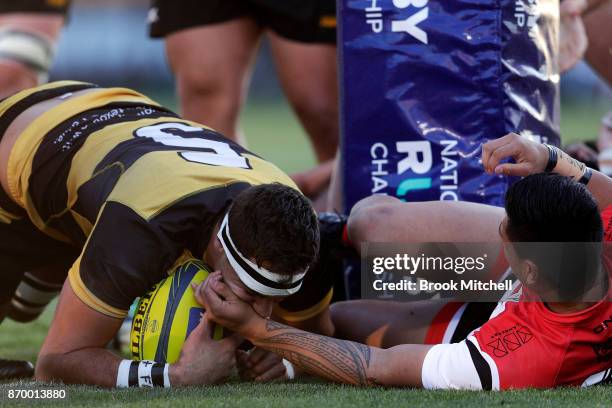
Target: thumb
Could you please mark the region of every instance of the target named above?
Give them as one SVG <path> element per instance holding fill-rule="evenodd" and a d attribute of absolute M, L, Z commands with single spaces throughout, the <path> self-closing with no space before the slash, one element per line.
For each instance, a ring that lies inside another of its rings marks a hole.
<path fill-rule="evenodd" d="M 204 341 L 212 339 L 212 334 L 214 330 L 214 324 L 211 320 L 207 319 L 206 314 L 204 314 L 197 326 L 193 330 L 189 335 L 189 339 L 190 338 L 198 339 L 200 341 Z"/>
<path fill-rule="evenodd" d="M 204 281 L 198 284 L 194 282 L 191 283 L 191 287 L 193 291 L 196 301 L 202 306 L 206 307 L 205 298 L 204 300 L 203 294 L 204 282 L 206 281 Z"/>

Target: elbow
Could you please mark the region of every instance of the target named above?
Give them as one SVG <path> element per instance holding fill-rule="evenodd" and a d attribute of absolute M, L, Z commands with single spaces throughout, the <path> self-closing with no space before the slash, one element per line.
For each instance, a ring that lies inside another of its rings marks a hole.
<path fill-rule="evenodd" d="M 61 357 L 56 355 L 44 354 L 40 354 L 37 359 L 35 370 L 35 380 L 43 382 L 50 382 L 56 380 L 62 380 L 60 373 Z"/>

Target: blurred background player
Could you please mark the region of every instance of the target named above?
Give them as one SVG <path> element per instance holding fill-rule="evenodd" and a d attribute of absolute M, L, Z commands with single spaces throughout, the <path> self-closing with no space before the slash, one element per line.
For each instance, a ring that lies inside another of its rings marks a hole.
<path fill-rule="evenodd" d="M 0 0 L 0 98 L 4 98 L 21 90 L 41 84 L 48 80 L 48 72 L 52 64 L 58 38 L 65 21 L 69 0 Z M 44 308 L 60 291 L 62 285 L 46 282 L 28 271 L 10 304 L 9 315 L 20 321 L 30 321 L 37 317 Z M 28 377 L 33 374 L 33 366 L 29 362 L 0 360 L 0 378 Z"/>
<path fill-rule="evenodd" d="M 205 2 L 194 0 L 154 0 L 149 13 L 150 33 L 153 38 L 165 38 L 166 51 L 170 66 L 176 77 L 181 113 L 187 119 L 206 123 L 228 137 L 244 144 L 238 125 L 239 111 L 246 97 L 254 61 L 264 33 L 269 42 L 279 78 L 285 94 L 309 136 L 319 163 L 330 162 L 314 172 L 296 175 L 295 180 L 303 191 L 310 196 L 316 195 L 327 183 L 331 170 L 331 163 L 338 145 L 338 91 L 336 57 L 336 17 L 334 0 L 209 0 Z"/>
<path fill-rule="evenodd" d="M 69 0 L 22 0 L 18 1 L 0 0 L 0 99 L 20 90 L 38 85 L 47 81 L 60 31 L 64 23 Z"/>
<path fill-rule="evenodd" d="M 583 58 L 591 67 L 608 85 L 612 83 L 612 26 L 604 23 L 612 20 L 612 2 L 603 0 L 563 0 L 560 5 L 560 32 L 559 69 L 562 74 L 571 69 Z M 601 124 L 597 138 L 593 140 L 580 141 L 567 144 L 564 149 L 570 156 L 607 175 L 612 177 L 612 110 L 601 118 Z M 574 135 L 582 140 L 593 136 L 588 134 Z"/>
<path fill-rule="evenodd" d="M 583 162 L 589 166 L 600 171 L 608 176 L 612 176 L 612 110 L 602 118 L 598 136 L 596 139 L 588 140 L 581 142 L 577 142 L 567 145 L 564 149 L 569 155 L 578 160 Z"/>
<path fill-rule="evenodd" d="M 612 56 L 610 52 L 612 33 L 612 26 L 606 23 L 612 20 L 612 2 L 608 0 L 563 0 L 560 6 L 561 26 L 560 37 L 560 71 L 563 72 L 574 66 L 575 62 L 584 57 L 589 64 L 608 84 L 612 83 L 612 68 L 610 64 Z M 576 57 L 574 62 L 571 62 L 573 53 Z"/>

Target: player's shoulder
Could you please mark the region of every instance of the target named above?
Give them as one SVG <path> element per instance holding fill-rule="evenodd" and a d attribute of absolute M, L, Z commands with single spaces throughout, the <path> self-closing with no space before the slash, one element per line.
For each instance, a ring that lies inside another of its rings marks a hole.
<path fill-rule="evenodd" d="M 554 387 L 556 380 L 556 376 L 562 363 L 563 348 L 548 341 L 546 334 L 536 328 L 503 315 L 488 322 L 466 340 L 474 345 L 474 359 L 479 358 L 494 378 L 494 382 L 498 384 L 499 389 L 532 387 L 541 388 Z"/>
<path fill-rule="evenodd" d="M 579 385 L 590 375 L 603 368 L 603 361 L 598 353 L 607 344 L 605 338 L 596 335 L 594 329 L 598 321 L 605 321 L 606 313 L 612 316 L 612 308 L 608 302 L 602 302 L 579 313 L 564 315 L 559 315 L 547 309 L 543 302 L 523 301 L 509 301 L 501 303 L 491 319 L 473 333 L 470 339 L 476 346 L 479 353 L 499 378 L 500 388 L 540 387 L 544 388 L 570 384 Z"/>

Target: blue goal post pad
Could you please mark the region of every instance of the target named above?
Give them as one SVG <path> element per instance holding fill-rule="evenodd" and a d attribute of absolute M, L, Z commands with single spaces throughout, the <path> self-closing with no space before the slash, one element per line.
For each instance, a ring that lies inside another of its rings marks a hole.
<path fill-rule="evenodd" d="M 511 179 L 484 174 L 480 160 L 482 143 L 511 132 L 559 146 L 559 77 L 557 65 L 559 0 L 338 0 L 341 106 L 343 196 L 345 211 L 349 211 L 356 201 L 372 194 L 389 194 L 407 201 L 458 200 L 477 202 L 500 206 Z"/>

